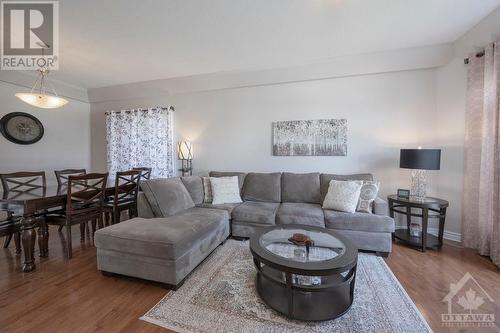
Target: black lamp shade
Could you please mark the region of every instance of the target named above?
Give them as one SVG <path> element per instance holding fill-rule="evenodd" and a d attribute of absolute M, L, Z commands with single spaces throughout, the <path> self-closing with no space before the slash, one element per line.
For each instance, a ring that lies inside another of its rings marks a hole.
<path fill-rule="evenodd" d="M 412 169 L 435 170 L 440 170 L 440 165 L 441 149 L 400 149 L 400 168 Z"/>

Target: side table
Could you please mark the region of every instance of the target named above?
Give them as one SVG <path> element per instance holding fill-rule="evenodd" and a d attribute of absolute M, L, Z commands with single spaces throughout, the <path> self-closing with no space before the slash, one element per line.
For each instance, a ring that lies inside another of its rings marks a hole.
<path fill-rule="evenodd" d="M 446 210 L 449 205 L 448 201 L 439 198 L 427 197 L 422 200 L 417 200 L 413 198 L 403 198 L 396 195 L 388 195 L 389 212 L 391 217 L 394 218 L 394 212 L 406 215 L 407 225 L 407 229 L 396 229 L 393 234 L 393 238 L 404 243 L 417 247 L 420 251 L 425 252 L 426 248 L 441 248 L 443 241 L 443 237 L 446 214 Z M 422 223 L 421 237 L 411 236 L 410 231 L 411 217 L 421 217 Z M 439 219 L 439 231 L 437 237 L 427 232 L 428 228 L 428 219 L 433 218 Z M 420 209 L 421 213 L 412 213 L 412 208 Z"/>

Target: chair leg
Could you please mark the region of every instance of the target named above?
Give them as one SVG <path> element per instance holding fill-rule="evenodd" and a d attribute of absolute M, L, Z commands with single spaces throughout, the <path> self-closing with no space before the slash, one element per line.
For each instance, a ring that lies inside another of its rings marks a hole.
<path fill-rule="evenodd" d="M 93 239 L 96 230 L 96 226 L 97 220 L 95 217 L 94 220 L 93 218 L 91 222 L 92 230 L 92 237 Z"/>
<path fill-rule="evenodd" d="M 22 233 L 18 232 L 14 234 L 14 240 L 16 251 L 15 253 L 17 254 L 21 254 L 21 234 Z"/>
<path fill-rule="evenodd" d="M 72 257 L 72 246 L 71 225 L 68 223 L 66 223 L 67 242 L 67 255 L 68 259 L 71 259 Z"/>
<path fill-rule="evenodd" d="M 116 224 L 120 222 L 120 218 L 121 212 L 118 210 L 114 211 L 113 212 L 113 224 Z"/>
<path fill-rule="evenodd" d="M 85 239 L 85 225 L 84 223 L 80 223 L 80 241 L 84 241 Z"/>
<path fill-rule="evenodd" d="M 89 225 L 88 221 L 83 224 L 85 225 L 86 237 L 88 239 L 90 239 L 92 235 L 91 235 L 89 227 Z"/>
<path fill-rule="evenodd" d="M 110 224 L 109 212 L 107 211 L 105 211 L 104 214 L 104 224 L 105 226 L 109 226 Z"/>
<path fill-rule="evenodd" d="M 59 224 L 58 231 L 59 232 L 61 232 L 64 226 L 62 223 L 60 226 Z"/>
<path fill-rule="evenodd" d="M 5 238 L 3 247 L 5 248 L 9 248 L 8 247 L 12 238 L 12 234 L 9 235 L 5 237 Z"/>
<path fill-rule="evenodd" d="M 100 229 L 104 227 L 103 222 L 103 214 L 102 213 L 100 214 L 99 215 L 97 219 L 98 223 L 98 228 Z"/>

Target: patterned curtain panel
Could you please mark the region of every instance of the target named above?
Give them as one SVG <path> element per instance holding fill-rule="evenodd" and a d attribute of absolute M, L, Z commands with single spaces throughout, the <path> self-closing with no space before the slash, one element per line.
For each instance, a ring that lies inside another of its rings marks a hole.
<path fill-rule="evenodd" d="M 465 169 L 462 238 L 464 246 L 477 249 L 481 255 L 490 256 L 494 263 L 500 267 L 500 135 L 500 102 L 500 38 L 496 42 L 486 47 L 484 56 L 480 57 L 473 55 L 469 58 L 467 90 L 466 121 L 465 152 Z"/>
<path fill-rule="evenodd" d="M 124 171 L 136 167 L 151 167 L 152 171 L 151 178 L 158 178 L 171 177 L 174 175 L 173 126 L 172 111 L 168 108 L 156 107 L 144 110 L 111 111 L 106 113 L 107 145 L 107 156 L 108 170 L 110 174 L 110 178 L 114 178 L 117 171 Z"/>

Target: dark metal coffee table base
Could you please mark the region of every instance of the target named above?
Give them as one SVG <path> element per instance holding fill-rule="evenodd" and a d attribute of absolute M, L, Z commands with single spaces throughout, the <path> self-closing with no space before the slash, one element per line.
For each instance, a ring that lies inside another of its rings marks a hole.
<path fill-rule="evenodd" d="M 258 271 L 256 278 L 256 287 L 260 296 L 270 307 L 292 319 L 308 321 L 320 321 L 332 319 L 339 317 L 346 313 L 352 305 L 356 271 L 356 266 L 351 269 L 345 277 L 339 274 L 328 276 L 322 276 L 322 284 L 317 286 L 300 286 L 291 284 L 291 273 L 286 273 L 286 282 L 282 281 L 282 272 L 268 266 L 263 266 L 257 261 L 255 261 Z"/>

